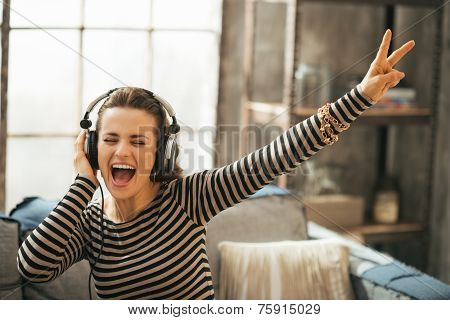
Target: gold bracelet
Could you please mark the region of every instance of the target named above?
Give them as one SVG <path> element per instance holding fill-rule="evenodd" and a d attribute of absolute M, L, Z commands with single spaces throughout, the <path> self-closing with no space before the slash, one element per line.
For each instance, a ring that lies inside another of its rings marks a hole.
<path fill-rule="evenodd" d="M 323 142 L 327 144 L 328 145 L 332 145 L 336 140 L 337 142 L 337 136 L 334 135 L 329 122 L 329 118 L 327 116 L 325 112 L 325 108 L 321 107 L 318 111 L 319 111 L 321 124 L 320 130 L 321 132 Z"/>
<path fill-rule="evenodd" d="M 334 135 L 330 124 L 325 122 L 322 118 L 321 121 L 321 125 L 320 130 L 323 138 L 323 142 L 329 145 L 333 144 L 334 142 L 338 141 L 338 137 L 335 135 Z"/>
<path fill-rule="evenodd" d="M 319 112 L 322 112 L 322 114 L 325 114 L 326 120 L 324 120 L 328 123 L 331 121 L 334 125 L 343 131 L 347 130 L 350 126 L 349 124 L 344 124 L 340 122 L 330 114 L 329 110 L 331 106 L 331 104 L 330 103 L 326 103 L 326 105 L 325 105 L 319 109 Z"/>
<path fill-rule="evenodd" d="M 340 122 L 330 114 L 329 110 L 331 105 L 330 103 L 326 103 L 325 105 L 318 109 L 321 116 L 321 126 L 320 130 L 323 138 L 323 140 L 326 144 L 331 145 L 337 141 L 338 141 L 338 136 L 334 134 L 333 130 L 332 130 L 330 122 L 334 125 L 334 128 L 338 127 L 343 131 L 347 130 L 351 126 L 348 124 L 344 124 Z"/>
<path fill-rule="evenodd" d="M 331 145 L 338 141 L 338 136 L 334 134 L 333 130 L 331 126 L 330 121 L 339 125 L 340 123 L 336 121 L 336 119 L 330 115 L 329 110 L 330 105 L 328 102 L 327 104 L 318 109 L 320 116 L 321 125 L 320 130 L 323 138 L 323 142 L 327 144 L 327 145 Z"/>

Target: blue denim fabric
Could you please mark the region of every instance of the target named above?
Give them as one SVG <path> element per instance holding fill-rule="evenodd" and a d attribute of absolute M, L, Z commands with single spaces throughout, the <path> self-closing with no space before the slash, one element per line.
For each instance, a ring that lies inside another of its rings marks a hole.
<path fill-rule="evenodd" d="M 286 189 L 279 187 L 278 186 L 269 184 L 269 185 L 264 186 L 261 190 L 258 191 L 254 194 L 250 196 L 250 199 L 253 199 L 267 196 L 276 195 L 288 195 L 289 193 L 290 192 Z"/>
<path fill-rule="evenodd" d="M 10 211 L 9 216 L 20 222 L 20 228 L 21 232 L 33 229 L 37 227 L 51 211 L 55 208 L 59 201 L 60 200 L 49 200 L 38 197 L 25 197 L 21 203 L 17 204 L 15 208 Z"/>

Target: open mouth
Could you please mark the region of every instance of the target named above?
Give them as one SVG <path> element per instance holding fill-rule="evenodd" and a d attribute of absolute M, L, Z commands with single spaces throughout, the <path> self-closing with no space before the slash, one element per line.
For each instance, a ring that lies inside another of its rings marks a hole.
<path fill-rule="evenodd" d="M 113 166 L 111 168 L 111 173 L 114 184 L 118 186 L 126 186 L 131 180 L 134 176 L 136 171 L 136 169 L 127 168 L 123 168 L 123 167 L 120 168 Z"/>

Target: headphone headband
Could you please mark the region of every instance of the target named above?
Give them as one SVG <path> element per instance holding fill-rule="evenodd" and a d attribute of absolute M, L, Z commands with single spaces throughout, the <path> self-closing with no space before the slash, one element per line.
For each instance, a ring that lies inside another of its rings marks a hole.
<path fill-rule="evenodd" d="M 144 91 L 150 96 L 158 100 L 163 107 L 172 119 L 172 123 L 170 126 L 170 134 L 174 134 L 179 132 L 180 128 L 177 122 L 174 109 L 167 100 L 149 90 L 143 88 L 139 88 Z M 127 87 L 119 87 L 109 90 L 108 92 L 101 95 L 91 102 L 88 107 L 83 118 L 80 123 L 80 125 L 83 129 L 87 129 L 93 124 L 89 119 L 89 115 L 98 103 L 102 100 L 109 97 L 113 92 L 119 89 L 125 88 Z"/>

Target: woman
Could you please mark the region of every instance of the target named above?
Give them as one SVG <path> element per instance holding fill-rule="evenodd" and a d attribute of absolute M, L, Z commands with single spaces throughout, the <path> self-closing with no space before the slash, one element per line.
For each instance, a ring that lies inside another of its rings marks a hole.
<path fill-rule="evenodd" d="M 387 29 L 376 57 L 361 84 L 317 114 L 291 128 L 268 145 L 227 166 L 182 177 L 179 170 L 161 182 L 149 178 L 155 162 L 159 129 L 165 120 L 159 103 L 137 88 L 127 88 L 115 91 L 100 110 L 97 125 L 99 170 L 111 195 L 105 201 L 104 213 L 99 201 L 91 201 L 99 182 L 83 150 L 85 131 L 81 132 L 76 141 L 74 165 L 78 174 L 66 195 L 49 215 L 23 243 L 18 253 L 18 268 L 23 277 L 36 282 L 45 282 L 56 278 L 76 262 L 87 258 L 93 268 L 95 285 L 98 296 L 105 299 L 214 299 L 212 280 L 206 252 L 205 234 L 207 222 L 223 210 L 245 199 L 278 176 L 290 171 L 328 144 L 332 144 L 338 134 L 403 78 L 405 74 L 392 68 L 414 45 L 414 41 L 410 41 L 387 57 L 392 32 Z M 327 118 L 330 125 L 324 132 L 319 129 L 326 127 Z M 152 130 L 139 131 L 139 127 Z"/>

